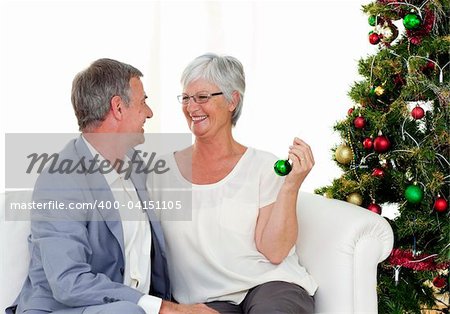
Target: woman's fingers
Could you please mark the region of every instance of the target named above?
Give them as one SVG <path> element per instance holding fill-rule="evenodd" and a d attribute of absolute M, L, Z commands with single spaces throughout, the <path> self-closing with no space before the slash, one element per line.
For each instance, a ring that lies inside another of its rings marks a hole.
<path fill-rule="evenodd" d="M 294 141 L 293 145 L 290 146 L 289 152 L 290 158 L 294 164 L 299 162 L 300 166 L 311 167 L 314 165 L 314 158 L 311 149 L 308 144 L 307 144 L 299 138 L 295 138 Z"/>
<path fill-rule="evenodd" d="M 294 137 L 293 145 L 290 147 L 297 147 L 301 149 L 305 155 L 305 157 L 306 157 L 314 163 L 314 158 L 312 152 L 312 151 L 309 145 L 301 139 L 297 137 L 295 139 Z"/>

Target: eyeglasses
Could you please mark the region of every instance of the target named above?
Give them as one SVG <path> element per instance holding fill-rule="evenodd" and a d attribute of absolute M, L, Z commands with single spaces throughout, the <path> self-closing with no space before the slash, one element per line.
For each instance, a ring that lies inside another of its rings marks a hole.
<path fill-rule="evenodd" d="M 180 103 L 184 105 L 188 104 L 190 100 L 191 97 L 196 104 L 202 104 L 208 102 L 211 97 L 221 95 L 223 94 L 223 92 L 219 92 L 213 93 L 205 92 L 201 91 L 203 92 L 198 92 L 194 95 L 190 96 L 186 94 L 178 95 L 177 98 Z"/>

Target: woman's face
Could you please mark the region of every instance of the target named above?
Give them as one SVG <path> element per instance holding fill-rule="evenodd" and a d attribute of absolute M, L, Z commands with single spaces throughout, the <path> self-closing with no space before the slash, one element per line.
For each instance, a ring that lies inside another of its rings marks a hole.
<path fill-rule="evenodd" d="M 235 106 L 232 102 L 227 101 L 223 94 L 212 96 L 204 103 L 200 104 L 194 101 L 193 97 L 190 98 L 188 104 L 183 104 L 183 112 L 186 118 L 189 127 L 192 133 L 197 137 L 204 137 L 213 136 L 221 132 L 231 129 L 231 116 Z M 203 79 L 199 79 L 189 83 L 183 92 L 183 94 L 190 96 L 202 94 L 213 94 L 222 92 L 217 86 Z"/>

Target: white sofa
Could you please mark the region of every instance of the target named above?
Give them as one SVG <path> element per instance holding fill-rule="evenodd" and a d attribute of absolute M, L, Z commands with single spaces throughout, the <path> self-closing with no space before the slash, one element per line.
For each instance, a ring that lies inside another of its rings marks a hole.
<path fill-rule="evenodd" d="M 298 204 L 298 214 L 300 230 L 297 246 L 297 252 L 301 262 L 313 276 L 320 287 L 315 295 L 316 307 L 316 313 L 377 313 L 376 275 L 377 271 L 377 265 L 389 255 L 393 245 L 393 233 L 391 228 L 384 218 L 365 209 L 342 201 L 332 200 L 313 194 L 300 192 Z M 0 196 L 0 226 L 2 266 L 1 271 L 0 308 L 4 309 L 7 305 L 11 304 L 17 295 L 26 276 L 29 258 L 26 238 L 29 233 L 29 221 L 5 221 L 5 193 Z M 6 193 L 7 198 L 18 198 L 15 194 Z"/>

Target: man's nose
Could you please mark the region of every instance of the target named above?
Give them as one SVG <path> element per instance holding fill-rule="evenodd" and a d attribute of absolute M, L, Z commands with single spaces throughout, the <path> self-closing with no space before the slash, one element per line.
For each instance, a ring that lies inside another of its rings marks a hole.
<path fill-rule="evenodd" d="M 149 106 L 147 104 L 146 107 L 146 118 L 150 119 L 151 117 L 152 119 L 153 113 L 153 112 Z"/>

